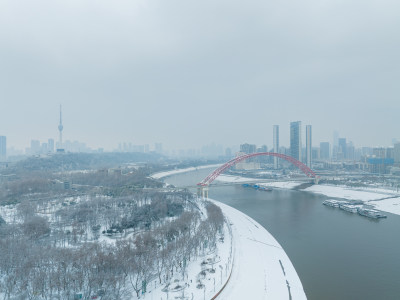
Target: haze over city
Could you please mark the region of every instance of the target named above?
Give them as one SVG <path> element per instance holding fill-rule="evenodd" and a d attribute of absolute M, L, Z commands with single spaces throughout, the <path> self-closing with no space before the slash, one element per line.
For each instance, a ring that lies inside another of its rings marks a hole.
<path fill-rule="evenodd" d="M 400 116 L 400 2 L 393 0 L 314 0 L 294 1 L 248 0 L 180 0 L 0 0 L 0 299 L 65 300 L 161 300 L 176 299 L 257 300 L 261 299 L 326 300 L 398 300 L 400 293 Z"/>
<path fill-rule="evenodd" d="M 400 39 L 398 33 L 400 4 L 396 1 L 312 1 L 276 3 L 261 1 L 189 1 L 119 1 L 118 5 L 109 1 L 70 1 L 60 2 L 40 1 L 2 1 L 0 5 L 0 78 L 1 102 L 0 135 L 5 135 L 9 146 L 24 149 L 32 139 L 44 140 L 58 137 L 59 105 L 63 105 L 65 139 L 82 141 L 91 146 L 113 150 L 123 141 L 139 144 L 163 143 L 165 149 L 198 147 L 213 142 L 228 146 L 245 142 L 272 145 L 272 124 L 281 125 L 281 145 L 289 145 L 289 122 L 298 120 L 313 126 L 313 142 L 331 141 L 334 129 L 357 146 L 391 146 L 393 138 L 399 138 L 399 112 Z"/>

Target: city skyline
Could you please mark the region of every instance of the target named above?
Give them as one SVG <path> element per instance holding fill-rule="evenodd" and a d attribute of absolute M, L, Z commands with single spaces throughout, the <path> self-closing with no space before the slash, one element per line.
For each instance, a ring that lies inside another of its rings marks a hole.
<path fill-rule="evenodd" d="M 250 144 L 267 145 L 269 150 L 274 148 L 274 134 L 275 126 L 277 126 L 278 134 L 278 146 L 289 147 L 290 149 L 290 124 L 295 122 L 291 121 L 287 124 L 283 123 L 279 123 L 279 125 L 269 125 L 274 127 L 271 134 L 267 134 L 263 136 L 270 136 L 268 140 L 258 138 L 256 142 L 250 141 L 246 137 L 231 144 L 224 144 L 220 142 L 209 141 L 208 143 L 192 145 L 185 145 L 179 148 L 174 147 L 167 143 L 160 143 L 164 145 L 165 149 L 169 151 L 182 149 L 186 150 L 195 149 L 199 149 L 205 146 L 213 144 L 221 145 L 226 148 L 239 146 L 241 144 L 248 141 Z M 51 139 L 52 140 L 58 140 L 55 146 L 58 147 L 62 138 L 62 134 L 64 127 L 62 123 L 61 108 L 61 104 L 59 107 L 59 116 L 58 123 L 53 126 L 58 133 L 50 137 L 40 134 L 41 138 L 31 138 L 23 143 L 21 147 L 14 143 L 10 142 L 10 138 L 6 135 L 8 140 L 7 144 L 7 148 L 12 148 L 23 151 L 25 149 L 30 145 L 32 141 L 39 141 Z M 141 143 L 127 140 L 119 141 L 115 144 L 105 148 L 104 144 L 99 143 L 94 146 L 89 144 L 85 141 L 79 140 L 73 137 L 66 139 L 69 143 L 80 143 L 85 145 L 85 147 L 95 149 L 103 149 L 107 151 L 114 151 L 120 149 L 123 143 L 139 146 L 139 145 L 149 147 L 149 145 L 154 145 L 153 150 L 155 152 L 156 145 L 161 142 L 148 139 L 147 142 Z M 337 130 L 332 130 L 333 138 L 328 134 L 316 140 L 313 127 L 312 146 L 314 147 L 321 143 L 328 142 L 333 146 L 335 146 L 335 139 L 344 139 L 351 142 L 355 140 L 339 134 Z M 389 147 L 400 141 L 400 140 L 393 136 L 386 145 L 380 145 L 366 144 L 358 145 L 355 143 L 357 147 Z M 300 139 L 306 141 L 306 131 L 300 130 Z M 73 116 L 70 120 L 74 120 Z"/>
<path fill-rule="evenodd" d="M 397 299 L 400 292 L 400 241 L 397 237 L 400 224 L 400 34 L 400 1 L 390 0 L 317 1 L 211 0 L 194 1 L 160 0 L 34 0 L 2 0 L 0 7 L 0 299 L 131 299 L 282 299 Z"/>
<path fill-rule="evenodd" d="M 129 141 L 122 141 L 115 145 L 109 149 L 102 147 L 93 147 L 85 142 L 71 139 L 65 140 L 63 147 L 68 152 L 141 152 L 145 153 L 152 152 L 162 153 L 167 155 L 180 156 L 211 156 L 222 155 L 228 151 L 232 153 L 239 150 L 241 144 L 246 143 L 262 147 L 267 146 L 267 150 L 271 152 L 280 152 L 275 150 L 274 138 L 270 141 L 263 141 L 260 143 L 253 143 L 246 140 L 238 141 L 233 145 L 224 145 L 220 143 L 212 142 L 195 147 L 189 145 L 182 148 L 168 148 L 162 143 L 156 142 L 143 144 L 139 144 Z M 321 142 L 315 142 L 313 133 L 312 140 L 310 149 L 321 149 L 321 158 L 332 155 L 335 148 L 340 154 L 346 157 L 346 155 L 343 151 L 344 146 L 349 144 L 354 148 L 358 149 L 367 148 L 388 148 L 393 147 L 400 142 L 398 139 L 393 139 L 390 146 L 356 145 L 350 140 L 345 137 L 339 137 L 338 139 L 341 144 L 336 146 L 334 140 L 328 137 Z M 7 148 L 11 156 L 16 155 L 24 155 L 54 153 L 60 146 L 59 141 L 55 142 L 54 138 L 35 139 L 31 139 L 25 147 L 21 149 L 9 144 L 7 139 Z M 304 130 L 300 129 L 302 132 L 300 138 L 301 148 L 300 153 L 305 163 L 307 162 L 307 154 L 310 155 L 310 151 L 307 151 L 307 127 L 312 125 L 306 125 Z M 273 125 L 273 132 L 277 126 L 278 134 L 278 149 L 286 149 L 290 152 L 290 140 L 283 144 L 280 144 L 280 125 Z M 160 152 L 160 144 L 162 149 Z"/>
<path fill-rule="evenodd" d="M 314 143 L 324 142 L 336 130 L 356 145 L 389 146 L 393 138 L 399 138 L 400 120 L 397 115 L 400 110 L 398 79 L 400 74 L 400 41 L 395 38 L 400 22 L 397 13 L 400 9 L 400 2 L 383 5 L 381 1 L 357 2 L 325 2 L 318 5 L 310 1 L 285 6 L 253 0 L 245 4 L 238 1 L 174 3 L 156 1 L 151 4 L 139 1 L 125 2 L 118 5 L 103 1 L 88 12 L 85 1 L 70 1 L 56 4 L 45 0 L 33 2 L 5 1 L 0 12 L 0 55 L 4 58 L 0 74 L 0 87 L 3 107 L 0 122 L 0 134 L 8 137 L 8 145 L 24 149 L 31 139 L 46 140 L 50 137 L 57 140 L 58 106 L 63 104 L 64 139 L 84 141 L 93 148 L 103 147 L 110 150 L 121 141 L 131 141 L 136 144 L 164 143 L 166 149 L 196 147 L 213 142 L 229 146 L 245 141 L 262 144 L 272 140 L 271 124 L 281 124 L 281 144 L 285 145 L 289 139 L 287 124 L 296 119 L 312 125 Z"/>

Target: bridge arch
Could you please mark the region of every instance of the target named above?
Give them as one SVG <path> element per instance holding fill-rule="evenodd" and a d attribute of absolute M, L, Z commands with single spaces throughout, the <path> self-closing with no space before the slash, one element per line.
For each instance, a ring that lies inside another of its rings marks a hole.
<path fill-rule="evenodd" d="M 297 167 L 307 176 L 311 178 L 316 178 L 316 173 L 304 164 L 296 159 L 290 156 L 278 153 L 272 152 L 261 152 L 259 153 L 255 153 L 243 155 L 237 157 L 227 162 L 215 170 L 199 183 L 196 185 L 203 186 L 207 186 L 213 182 L 218 176 L 231 167 L 241 161 L 251 158 L 261 156 L 271 156 L 280 158 L 285 160 L 291 163 Z"/>

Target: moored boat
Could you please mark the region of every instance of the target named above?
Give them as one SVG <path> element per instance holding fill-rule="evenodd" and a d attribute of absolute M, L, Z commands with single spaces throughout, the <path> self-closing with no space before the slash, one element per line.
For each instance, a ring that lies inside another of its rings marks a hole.
<path fill-rule="evenodd" d="M 372 209 L 363 208 L 359 208 L 358 210 L 358 214 L 371 218 L 377 219 L 380 218 L 387 218 L 387 216 L 382 214 L 380 211 Z"/>
<path fill-rule="evenodd" d="M 357 213 L 358 211 L 358 207 L 354 205 L 348 204 L 340 204 L 339 207 L 340 209 L 353 213 Z"/>
<path fill-rule="evenodd" d="M 323 204 L 327 206 L 334 207 L 339 207 L 340 204 L 346 204 L 349 202 L 336 200 L 332 199 L 328 199 L 330 200 L 326 200 L 321 204 Z"/>

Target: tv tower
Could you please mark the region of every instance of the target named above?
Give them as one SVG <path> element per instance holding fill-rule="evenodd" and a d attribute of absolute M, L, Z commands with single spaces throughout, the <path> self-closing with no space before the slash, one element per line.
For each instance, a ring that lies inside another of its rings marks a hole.
<path fill-rule="evenodd" d="M 62 120 L 62 107 L 60 104 L 60 122 L 58 126 L 59 134 L 59 148 L 62 149 L 62 133 L 63 129 Z"/>

